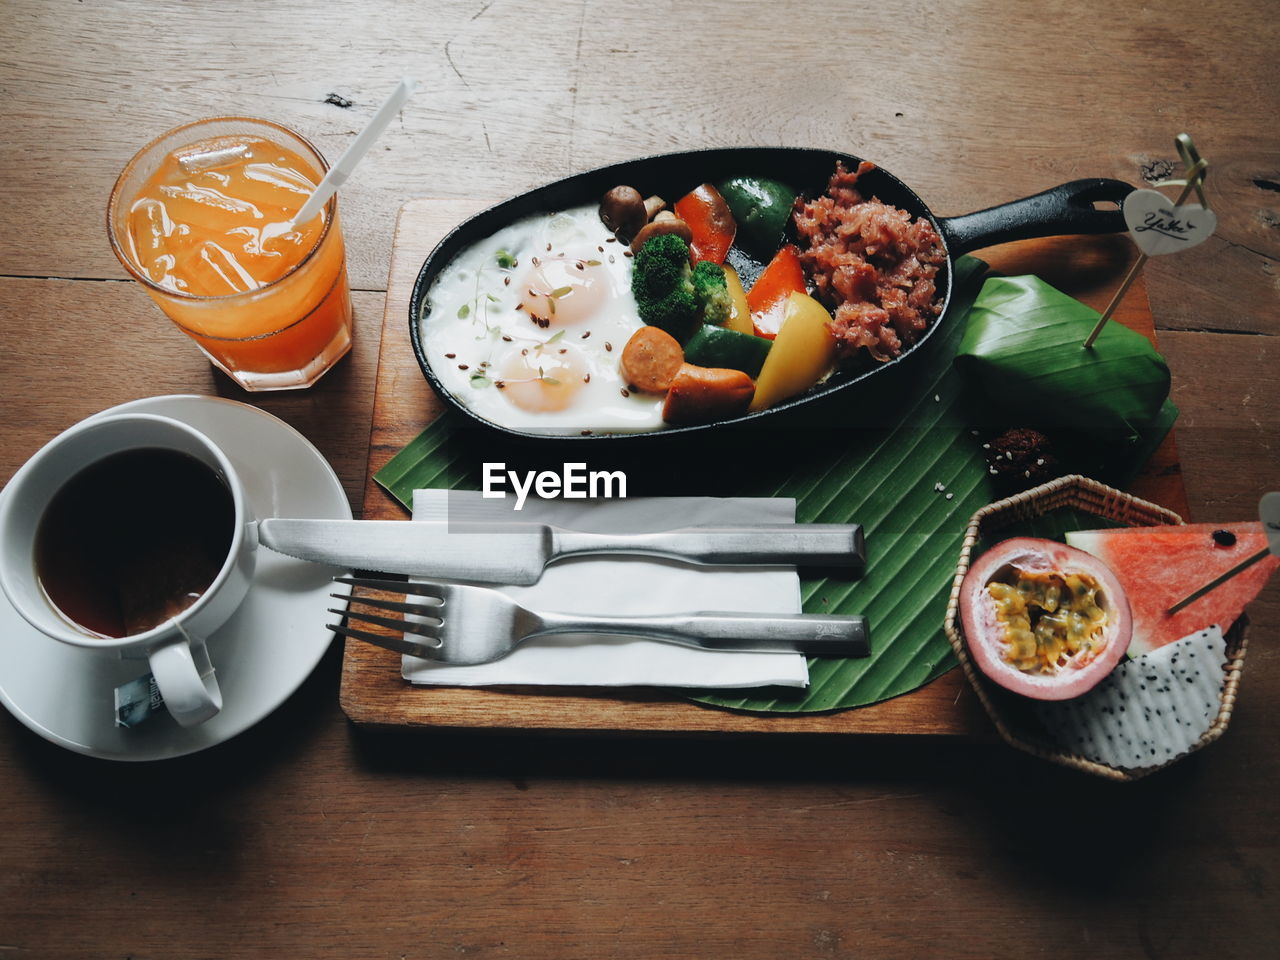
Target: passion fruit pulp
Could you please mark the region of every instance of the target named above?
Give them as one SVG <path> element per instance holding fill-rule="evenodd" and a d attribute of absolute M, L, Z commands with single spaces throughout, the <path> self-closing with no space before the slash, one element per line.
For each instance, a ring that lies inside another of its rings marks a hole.
<path fill-rule="evenodd" d="M 966 642 L 975 665 L 994 682 L 1018 694 L 1041 700 L 1065 700 L 1082 695 L 1108 675 L 1124 654 L 1131 638 L 1132 623 L 1128 601 L 1116 575 L 1103 563 L 1085 552 L 1054 541 L 1032 538 L 1015 538 L 1001 542 L 981 555 L 963 578 L 959 599 L 959 611 Z"/>

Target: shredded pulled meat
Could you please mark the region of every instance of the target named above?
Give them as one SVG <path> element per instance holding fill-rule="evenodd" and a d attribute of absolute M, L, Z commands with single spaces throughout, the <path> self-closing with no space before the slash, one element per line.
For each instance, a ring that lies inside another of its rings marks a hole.
<path fill-rule="evenodd" d="M 875 167 L 864 160 L 852 174 L 839 161 L 825 195 L 797 205 L 794 217 L 798 235 L 808 246 L 801 253 L 801 261 L 814 284 L 818 297 L 835 310 L 830 326 L 836 338 L 838 355 L 848 358 L 864 347 L 877 361 L 891 360 L 916 342 L 940 312 L 934 278 L 946 257 L 939 237 L 928 218 L 911 219 L 910 213 L 875 199 L 865 200 L 856 187 L 857 178 Z"/>

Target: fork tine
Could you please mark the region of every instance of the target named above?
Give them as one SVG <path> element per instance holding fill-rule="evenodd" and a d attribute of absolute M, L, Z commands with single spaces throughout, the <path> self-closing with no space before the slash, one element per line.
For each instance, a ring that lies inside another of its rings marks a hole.
<path fill-rule="evenodd" d="M 362 604 L 379 609 L 422 616 L 437 620 L 441 619 L 439 613 L 444 604 L 442 600 L 434 604 L 424 604 L 400 602 L 374 597 L 354 596 L 348 597 L 342 594 L 332 593 L 329 595 L 336 599 L 347 601 L 351 604 Z"/>
<path fill-rule="evenodd" d="M 403 620 L 392 617 L 388 617 L 351 610 L 329 609 L 328 612 L 346 616 L 350 620 L 355 620 L 425 637 L 434 640 L 439 640 L 439 633 L 440 621 L 429 623 Z"/>
<path fill-rule="evenodd" d="M 350 628 L 335 624 L 331 624 L 327 627 L 339 635 L 364 642 L 399 653 L 426 659 L 439 659 L 440 643 L 434 645 L 421 643 L 398 636 L 389 636 Z"/>
<path fill-rule="evenodd" d="M 340 576 L 333 578 L 334 582 L 404 594 L 423 596 L 442 600 L 443 587 L 437 584 L 425 583 L 416 581 L 376 578 L 365 578 Z"/>

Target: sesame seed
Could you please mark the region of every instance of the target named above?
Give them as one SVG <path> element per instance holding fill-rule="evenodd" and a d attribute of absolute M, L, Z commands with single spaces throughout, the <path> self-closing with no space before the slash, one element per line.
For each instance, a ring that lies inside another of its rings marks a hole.
<path fill-rule="evenodd" d="M 633 252 L 629 249 L 623 250 L 623 256 L 628 258 L 634 256 Z"/>
<path fill-rule="evenodd" d="M 945 497 L 945 499 L 949 501 L 953 499 L 954 497 L 954 493 L 950 492 L 948 492 Z"/>
<path fill-rule="evenodd" d="M 617 237 L 611 237 L 613 236 L 607 238 L 605 242 L 608 243 L 615 243 L 617 242 L 616 238 Z"/>
<path fill-rule="evenodd" d="M 591 378 L 591 377 L 590 373 L 588 373 L 584 375 L 583 380 L 584 383 L 589 383 Z"/>
<path fill-rule="evenodd" d="M 590 337 L 591 333 L 592 332 L 588 330 L 588 331 L 583 332 L 581 336 L 582 339 L 586 339 Z"/>
<path fill-rule="evenodd" d="M 609 263 L 613 263 L 615 262 L 615 258 L 611 253 L 608 257 L 608 261 Z"/>
<path fill-rule="evenodd" d="M 505 276 L 503 279 L 504 287 L 510 284 L 511 280 L 511 276 Z"/>
<path fill-rule="evenodd" d="M 468 365 L 466 364 L 458 364 L 458 369 L 464 371 L 468 369 Z"/>
<path fill-rule="evenodd" d="M 512 337 L 508 335 L 503 335 L 501 339 L 505 342 L 512 342 Z"/>
<path fill-rule="evenodd" d="M 456 357 L 456 353 L 446 353 L 445 356 L 448 359 L 455 359 Z"/>
<path fill-rule="evenodd" d="M 934 398 L 935 402 L 940 402 L 940 398 L 941 399 L 939 394 L 935 394 Z"/>
<path fill-rule="evenodd" d="M 611 352 L 613 348 L 611 343 L 606 341 L 604 345 L 606 352 Z"/>
<path fill-rule="evenodd" d="M 624 398 L 631 396 L 629 392 L 626 388 L 622 388 L 620 392 Z"/>

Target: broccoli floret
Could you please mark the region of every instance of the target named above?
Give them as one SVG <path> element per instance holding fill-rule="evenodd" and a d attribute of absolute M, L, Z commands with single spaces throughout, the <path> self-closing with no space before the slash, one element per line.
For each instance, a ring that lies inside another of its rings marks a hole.
<path fill-rule="evenodd" d="M 632 278 L 632 290 L 636 300 L 640 318 L 645 324 L 660 327 L 682 342 L 695 331 L 700 321 L 700 305 L 695 297 L 689 262 L 689 247 L 685 240 L 676 234 L 662 234 L 647 241 L 635 256 Z"/>
<path fill-rule="evenodd" d="M 732 300 L 728 291 L 724 268 L 713 262 L 704 260 L 697 263 L 692 270 L 692 280 L 694 295 L 702 309 L 702 323 L 722 326 L 728 321 L 732 307 Z"/>

